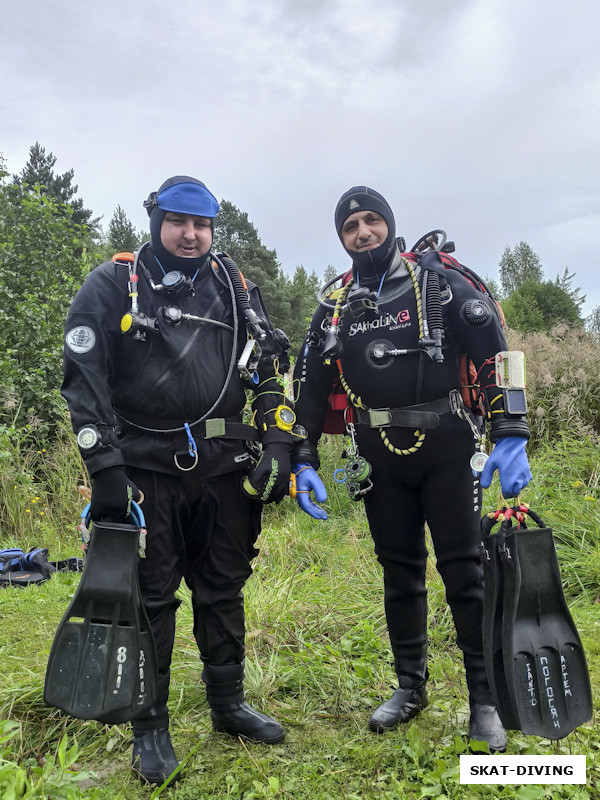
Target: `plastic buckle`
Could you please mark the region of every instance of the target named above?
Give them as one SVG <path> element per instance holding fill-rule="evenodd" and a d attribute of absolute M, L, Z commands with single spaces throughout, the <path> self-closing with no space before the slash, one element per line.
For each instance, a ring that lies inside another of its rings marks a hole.
<path fill-rule="evenodd" d="M 205 420 L 205 433 L 204 438 L 207 439 L 225 436 L 225 418 L 213 418 Z"/>
<path fill-rule="evenodd" d="M 449 392 L 449 399 L 450 409 L 453 414 L 460 414 L 462 407 L 462 399 L 458 390 L 454 389 Z"/>
<path fill-rule="evenodd" d="M 392 420 L 391 410 L 387 409 L 372 409 L 368 411 L 369 417 L 370 427 L 374 428 L 377 427 L 386 427 L 390 425 Z"/>

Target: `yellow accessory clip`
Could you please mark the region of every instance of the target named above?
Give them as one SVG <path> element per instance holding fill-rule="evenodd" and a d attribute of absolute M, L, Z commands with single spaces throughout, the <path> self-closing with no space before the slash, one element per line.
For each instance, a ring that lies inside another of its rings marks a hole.
<path fill-rule="evenodd" d="M 297 491 L 296 474 L 292 472 L 290 475 L 289 488 L 288 494 L 292 499 L 296 499 L 297 495 Z"/>

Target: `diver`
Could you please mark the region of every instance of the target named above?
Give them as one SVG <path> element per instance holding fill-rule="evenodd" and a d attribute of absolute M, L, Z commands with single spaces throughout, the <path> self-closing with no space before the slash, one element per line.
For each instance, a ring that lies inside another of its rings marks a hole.
<path fill-rule="evenodd" d="M 243 586 L 250 575 L 261 523 L 261 503 L 278 502 L 288 493 L 291 447 L 298 438 L 288 417 L 294 414 L 277 378 L 288 368 L 286 336 L 271 325 L 257 286 L 244 279 L 231 258 L 211 252 L 218 202 L 202 182 L 184 175 L 167 179 L 144 203 L 150 218 L 150 239 L 135 255 L 121 254 L 91 271 L 72 303 L 66 324 L 63 394 L 67 402 L 78 444 L 91 478 L 91 519 L 117 522 L 126 520 L 131 502 L 142 499 L 147 528 L 146 557 L 139 561 L 140 590 L 158 649 L 157 702 L 133 721 L 133 769 L 148 783 L 162 783 L 179 765 L 170 740 L 168 700 L 178 589 L 183 578 L 191 591 L 194 634 L 203 664 L 202 673 L 214 729 L 265 743 L 281 742 L 285 735 L 282 725 L 245 703 L 243 684 L 245 636 Z M 252 426 L 241 421 L 248 388 L 254 393 Z"/>
<path fill-rule="evenodd" d="M 505 497 L 517 496 L 532 478 L 524 448 L 529 437 L 522 389 L 511 405 L 494 381 L 496 353 L 508 351 L 497 306 L 457 269 L 446 269 L 438 252 L 443 242 L 420 241 L 409 258 L 403 254 L 404 240 L 397 240 L 393 212 L 382 195 L 366 186 L 357 186 L 344 193 L 335 210 L 335 229 L 353 265 L 340 287 L 315 312 L 294 370 L 300 389 L 295 411 L 309 438 L 296 444 L 292 458 L 298 505 L 317 520 L 328 516 L 313 500 L 324 502 L 327 493 L 317 473 L 320 464 L 317 445 L 324 427 L 332 385 L 337 381 L 347 398 L 346 431 L 351 437 L 343 477 L 353 498 L 364 502 L 375 551 L 384 573 L 384 606 L 398 686 L 392 697 L 377 708 L 368 722 L 371 730 L 382 733 L 410 720 L 428 705 L 426 566 L 425 522 L 429 528 L 463 658 L 470 701 L 470 738 L 487 741 L 492 752 L 506 749 L 506 737 L 492 700 L 482 655 L 482 568 L 479 551 L 482 486 L 488 486 L 497 468 Z M 460 396 L 459 363 L 461 354 L 468 353 L 478 372 L 491 415 L 490 440 L 496 444 L 484 467 L 482 419 L 466 410 Z"/>

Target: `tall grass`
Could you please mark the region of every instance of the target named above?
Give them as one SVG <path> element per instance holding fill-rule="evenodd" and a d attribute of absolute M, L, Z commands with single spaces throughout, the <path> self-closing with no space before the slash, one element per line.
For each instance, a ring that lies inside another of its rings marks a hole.
<path fill-rule="evenodd" d="M 167 794 L 177 798 L 296 798 L 463 798 L 520 797 L 535 800 L 551 795 L 548 787 L 465 787 L 458 784 L 458 756 L 467 751 L 468 699 L 451 617 L 432 557 L 428 565 L 431 706 L 415 720 L 390 735 L 375 736 L 365 727 L 370 711 L 393 690 L 394 676 L 384 616 L 381 570 L 375 558 L 362 504 L 353 502 L 343 487 L 333 483 L 332 471 L 340 465 L 341 438 L 329 437 L 322 446 L 323 476 L 329 492 L 327 523 L 317 523 L 288 502 L 266 509 L 254 572 L 246 587 L 247 639 L 246 684 L 249 701 L 277 717 L 287 728 L 286 744 L 270 748 L 250 745 L 212 732 L 192 626 L 190 594 L 181 588 L 170 702 L 175 749 L 185 763 L 185 781 Z M 77 760 L 71 769 L 98 772 L 98 780 L 78 785 L 66 774 L 65 797 L 150 798 L 162 793 L 141 787 L 129 773 L 131 734 L 126 726 L 108 726 L 71 719 L 43 704 L 43 678 L 53 634 L 80 576 L 61 572 L 41 586 L 0 590 L 0 653 L 3 679 L 0 683 L 0 717 L 17 723 L 8 744 L 0 744 L 0 756 L 26 770 L 35 764 L 56 763 L 60 742 L 76 745 Z M 578 375 L 573 360 L 580 344 L 567 333 L 552 357 L 556 380 L 546 381 L 528 352 L 531 408 L 544 402 L 546 427 L 537 427 L 531 461 L 534 480 L 522 496 L 554 530 L 566 590 L 586 648 L 596 700 L 600 679 L 600 506 L 597 428 L 590 413 L 596 399 L 578 391 L 568 412 L 557 402 L 566 385 L 559 375 Z M 0 429 L 0 546 L 48 547 L 52 559 L 80 553 L 76 522 L 83 503 L 76 486 L 82 482 L 81 464 L 71 433 L 66 429 L 50 452 L 41 452 L 27 431 Z M 580 799 L 600 796 L 600 737 L 590 723 L 556 744 L 511 732 L 508 745 L 512 753 L 587 753 L 589 787 L 553 787 L 552 797 Z M 484 510 L 495 508 L 499 491 L 495 483 L 485 494 Z M 586 342 L 582 343 L 586 375 L 593 369 Z M 544 339 L 532 345 L 536 353 L 555 346 Z"/>
<path fill-rule="evenodd" d="M 530 413 L 528 417 L 531 430 L 530 450 L 534 450 L 539 444 L 552 442 L 562 433 L 581 438 L 585 437 L 597 442 L 600 434 L 600 365 L 598 340 L 580 329 L 573 329 L 563 324 L 554 328 L 550 335 L 543 333 L 533 333 L 526 336 L 510 330 L 507 336 L 510 348 L 524 351 L 526 358 L 527 380 L 527 396 Z"/>

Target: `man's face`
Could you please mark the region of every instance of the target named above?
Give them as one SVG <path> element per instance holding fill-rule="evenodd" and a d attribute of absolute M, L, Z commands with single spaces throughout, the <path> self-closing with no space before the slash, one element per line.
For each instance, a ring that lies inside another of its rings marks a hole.
<path fill-rule="evenodd" d="M 388 227 L 383 217 L 376 212 L 368 210 L 356 212 L 347 217 L 342 226 L 340 233 L 342 242 L 346 250 L 353 252 L 362 252 L 376 248 L 384 242 L 388 233 Z"/>
<path fill-rule="evenodd" d="M 198 258 L 204 255 L 210 250 L 212 243 L 211 218 L 173 212 L 167 212 L 163 220 L 160 233 L 163 246 L 172 254 L 181 257 Z"/>

